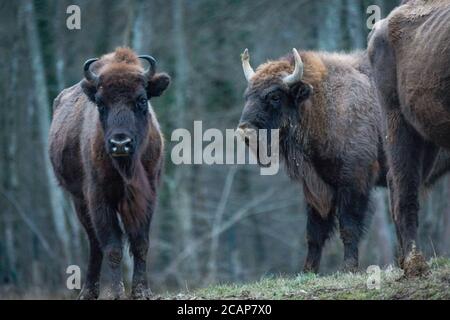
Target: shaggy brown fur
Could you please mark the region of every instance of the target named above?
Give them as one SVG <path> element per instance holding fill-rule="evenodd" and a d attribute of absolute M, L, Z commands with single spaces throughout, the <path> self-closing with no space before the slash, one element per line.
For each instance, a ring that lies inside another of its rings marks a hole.
<path fill-rule="evenodd" d="M 396 9 L 384 20 L 378 23 L 370 39 L 368 51 L 381 104 L 385 113 L 387 125 L 387 134 L 386 147 L 390 170 L 389 179 L 392 212 L 396 225 L 400 248 L 400 264 L 405 268 L 406 274 L 416 275 L 418 270 L 423 270 L 423 264 L 411 263 L 412 251 L 415 246 L 417 238 L 419 199 L 418 201 L 420 187 L 432 183 L 450 168 L 448 150 L 450 146 L 450 0 L 409 0 Z M 422 258 L 413 261 L 424 261 Z M 420 255 L 418 251 L 415 256 Z"/>
<path fill-rule="evenodd" d="M 80 296 L 82 298 L 98 298 L 100 269 L 104 254 L 112 271 L 112 297 L 121 297 L 123 292 L 120 270 L 120 262 L 122 255 L 122 233 L 118 217 L 120 217 L 129 240 L 135 266 L 132 291 L 133 296 L 139 298 L 147 294 L 145 272 L 149 226 L 156 202 L 156 194 L 163 163 L 163 140 L 155 114 L 147 100 L 161 94 L 169 84 L 169 77 L 164 74 L 153 74 L 147 79 L 139 59 L 131 49 L 119 48 L 113 53 L 104 56 L 92 65 L 91 69 L 99 78 L 97 83 L 85 80 L 65 90 L 55 99 L 53 118 L 50 134 L 50 155 L 54 170 L 62 187 L 71 194 L 78 215 L 89 237 L 90 245 L 90 256 L 86 283 Z M 111 139 L 127 136 L 132 142 L 133 153 L 118 157 L 111 150 Z"/>
<path fill-rule="evenodd" d="M 258 67 L 246 90 L 246 104 L 240 120 L 240 127 L 260 129 L 280 129 L 280 151 L 290 177 L 294 180 L 302 183 L 306 200 L 308 204 L 308 221 L 307 230 L 308 254 L 305 264 L 305 271 L 318 271 L 323 245 L 333 231 L 335 220 L 339 221 L 340 234 L 345 247 L 344 260 L 344 268 L 352 270 L 358 266 L 358 244 L 364 229 L 364 222 L 368 209 L 370 191 L 378 183 L 383 186 L 385 170 L 381 139 L 383 130 L 381 126 L 381 113 L 367 73 L 367 60 L 364 52 L 352 54 L 333 54 L 318 52 L 300 52 L 304 65 L 304 76 L 300 82 L 288 87 L 281 79 L 294 71 L 294 62 L 291 56 L 268 62 Z"/>

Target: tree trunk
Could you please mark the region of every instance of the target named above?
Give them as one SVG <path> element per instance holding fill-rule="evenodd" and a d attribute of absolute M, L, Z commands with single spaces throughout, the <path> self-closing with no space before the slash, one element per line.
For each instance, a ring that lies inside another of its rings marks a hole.
<path fill-rule="evenodd" d="M 134 0 L 133 4 L 134 10 L 134 19 L 132 28 L 132 32 L 131 47 L 139 54 L 143 54 L 142 49 L 143 51 L 144 36 L 143 34 L 144 30 L 144 20 L 146 16 L 144 1 L 140 0 Z M 148 42 L 150 42 L 150 39 L 144 39 Z M 150 26 L 145 26 L 147 28 Z"/>
<path fill-rule="evenodd" d="M 348 35 L 349 41 L 350 49 L 359 49 L 364 48 L 366 43 L 365 34 L 366 22 L 365 24 L 363 19 L 362 12 L 360 6 L 361 5 L 360 0 L 345 0 L 345 6 L 346 16 L 345 14 L 346 22 L 346 27 Z"/>
<path fill-rule="evenodd" d="M 174 125 L 178 128 L 187 122 L 185 110 L 187 107 L 187 99 L 189 64 L 185 39 L 184 22 L 184 2 L 181 0 L 173 0 L 172 5 L 174 46 L 175 60 L 175 75 L 174 79 L 175 97 L 175 102 L 174 107 L 177 114 Z M 178 221 L 180 230 L 180 243 L 184 246 L 193 248 L 191 253 L 191 257 L 188 269 L 192 276 L 192 280 L 197 281 L 199 278 L 199 268 L 198 263 L 197 250 L 194 245 L 193 212 L 191 180 L 193 177 L 191 165 L 182 170 L 177 170 L 174 178 L 177 189 L 173 190 L 174 208 L 178 217 Z"/>
<path fill-rule="evenodd" d="M 341 19 L 342 15 L 342 10 L 343 4 L 342 0 L 334 0 L 332 5 L 324 5 L 322 2 L 318 2 L 321 21 L 323 21 L 319 30 L 317 47 L 319 50 L 336 51 L 341 49 L 342 35 Z"/>
<path fill-rule="evenodd" d="M 45 169 L 47 180 L 48 196 L 50 197 L 51 213 L 58 237 L 62 245 L 64 258 L 65 263 L 71 259 L 71 253 L 69 248 L 69 234 L 66 224 L 63 204 L 64 200 L 63 194 L 58 185 L 51 166 L 48 150 L 48 134 L 50 126 L 50 105 L 49 101 L 42 56 L 36 21 L 33 1 L 29 0 L 24 2 L 24 10 L 28 44 L 32 69 L 32 76 L 34 81 L 35 99 L 38 116 L 38 127 L 43 157 L 44 157 Z"/>
<path fill-rule="evenodd" d="M 208 272 L 208 282 L 215 282 L 217 279 L 217 261 L 218 257 L 220 236 L 220 232 L 219 232 L 222 227 L 223 220 L 225 213 L 226 206 L 228 202 L 237 170 L 237 166 L 232 166 L 229 170 L 225 181 L 222 193 L 221 198 L 218 204 L 213 221 L 212 230 L 212 235 L 211 243 L 209 251 Z"/>

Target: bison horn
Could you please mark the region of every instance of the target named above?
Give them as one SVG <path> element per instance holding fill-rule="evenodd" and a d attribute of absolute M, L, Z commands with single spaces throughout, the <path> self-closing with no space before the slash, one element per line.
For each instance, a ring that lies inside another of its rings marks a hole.
<path fill-rule="evenodd" d="M 303 78 L 304 65 L 300 56 L 297 50 L 294 47 L 293 52 L 295 63 L 295 68 L 293 73 L 287 76 L 282 81 L 288 85 L 289 85 L 293 84 L 299 81 Z"/>
<path fill-rule="evenodd" d="M 144 75 L 147 77 L 151 77 L 155 74 L 156 64 L 156 60 L 152 56 L 146 55 L 140 55 L 139 58 L 145 60 L 149 63 L 150 67 L 146 70 L 144 71 Z"/>
<path fill-rule="evenodd" d="M 90 72 L 90 68 L 91 64 L 99 60 L 97 59 L 99 58 L 93 58 L 88 60 L 87 60 L 84 65 L 84 75 L 86 79 L 95 83 L 98 81 L 98 76 L 91 71 Z"/>
<path fill-rule="evenodd" d="M 246 50 L 241 54 L 242 65 L 245 77 L 248 82 L 252 79 L 255 73 L 253 69 L 250 64 L 249 59 L 250 59 L 248 49 L 244 49 Z"/>

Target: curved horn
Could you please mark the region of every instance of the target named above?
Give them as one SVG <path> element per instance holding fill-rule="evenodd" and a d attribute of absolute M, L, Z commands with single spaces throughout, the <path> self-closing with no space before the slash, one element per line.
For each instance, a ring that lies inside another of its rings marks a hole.
<path fill-rule="evenodd" d="M 144 75 L 148 77 L 150 77 L 154 75 L 156 70 L 156 59 L 149 55 L 141 55 L 137 57 L 144 60 L 145 60 L 149 63 L 150 67 L 148 69 L 144 71 Z"/>
<path fill-rule="evenodd" d="M 252 79 L 255 73 L 253 69 L 250 64 L 249 59 L 250 59 L 248 49 L 244 49 L 246 50 L 241 54 L 242 65 L 245 77 L 248 82 Z"/>
<path fill-rule="evenodd" d="M 294 47 L 293 52 L 295 63 L 295 67 L 294 72 L 290 75 L 286 76 L 282 81 L 288 85 L 289 85 L 293 84 L 299 81 L 303 78 L 304 65 L 300 56 L 297 50 Z"/>
<path fill-rule="evenodd" d="M 91 71 L 90 72 L 90 68 L 91 64 L 99 60 L 97 59 L 99 58 L 93 58 L 88 60 L 87 60 L 84 65 L 84 75 L 86 79 L 95 83 L 98 81 L 98 76 Z"/>

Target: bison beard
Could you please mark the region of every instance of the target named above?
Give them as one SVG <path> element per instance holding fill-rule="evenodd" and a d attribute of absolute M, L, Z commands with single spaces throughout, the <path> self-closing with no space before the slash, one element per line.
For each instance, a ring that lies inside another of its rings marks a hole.
<path fill-rule="evenodd" d="M 137 173 L 138 169 L 136 163 L 140 160 L 138 159 L 135 160 L 133 156 L 129 156 L 131 157 L 114 157 L 112 158 L 112 162 L 114 167 L 118 172 L 122 178 L 125 184 L 132 182 L 132 180 L 136 178 Z"/>
<path fill-rule="evenodd" d="M 270 160 L 272 156 L 272 139 L 270 130 L 264 130 L 261 132 L 256 129 L 246 129 L 243 131 L 239 131 L 241 137 L 245 142 L 256 159 L 258 165 L 262 167 L 268 168 L 271 164 Z M 263 134 L 266 136 L 263 138 Z"/>
<path fill-rule="evenodd" d="M 132 173 L 131 180 L 128 176 L 124 177 L 124 195 L 118 206 L 118 211 L 128 233 L 134 236 L 143 226 L 148 224 L 151 217 L 147 215 L 151 202 L 155 195 L 149 193 L 152 189 L 146 175 L 146 173 L 141 163 L 139 161 L 136 165 L 126 164 L 125 168 L 119 165 L 118 171 L 122 174 L 123 170 L 125 170 Z"/>

